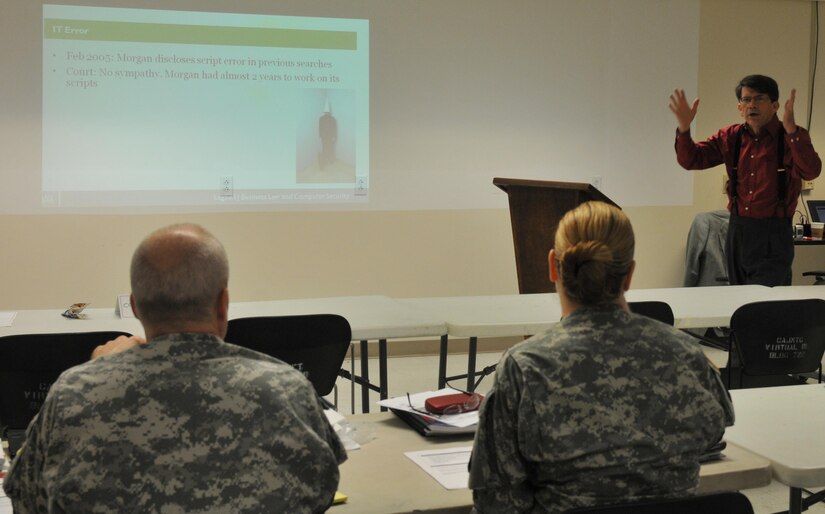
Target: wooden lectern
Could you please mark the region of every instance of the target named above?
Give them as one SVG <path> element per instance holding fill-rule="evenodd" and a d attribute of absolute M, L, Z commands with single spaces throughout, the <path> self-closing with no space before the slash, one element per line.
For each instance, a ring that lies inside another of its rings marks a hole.
<path fill-rule="evenodd" d="M 555 292 L 555 285 L 549 280 L 548 253 L 553 247 L 556 228 L 560 220 L 566 212 L 584 202 L 594 200 L 601 201 L 618 206 L 611 200 L 590 184 L 502 178 L 494 178 L 493 183 L 508 194 L 517 268 L 519 290 L 520 294 Z"/>

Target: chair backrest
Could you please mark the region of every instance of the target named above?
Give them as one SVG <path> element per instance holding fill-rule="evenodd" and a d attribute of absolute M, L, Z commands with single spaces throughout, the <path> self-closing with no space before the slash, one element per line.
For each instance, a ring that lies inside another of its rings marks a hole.
<path fill-rule="evenodd" d="M 95 347 L 119 336 L 131 334 L 120 332 L 83 332 L 81 333 L 55 333 L 12 335 L 0 337 L 0 419 L 0 426 L 4 430 L 24 430 L 40 409 L 51 386 L 62 372 L 74 366 L 88 361 Z"/>
<path fill-rule="evenodd" d="M 302 371 L 315 388 L 320 397 L 331 393 L 351 342 L 351 329 L 347 320 L 341 316 L 333 314 L 314 314 L 308 315 L 238 318 L 229 321 L 226 341 L 241 346 L 275 357 Z"/>
<path fill-rule="evenodd" d="M 610 505 L 570 510 L 567 514 L 697 514 L 754 514 L 751 503 L 746 496 L 738 492 L 724 492 L 679 499 L 671 499 L 655 500 L 615 505 Z"/>
<path fill-rule="evenodd" d="M 670 306 L 666 302 L 658 301 L 641 301 L 639 302 L 628 302 L 629 307 L 632 312 L 652 318 L 672 326 L 674 323 L 674 315 Z"/>
<path fill-rule="evenodd" d="M 684 278 L 683 283 L 684 287 L 707 286 L 716 286 L 728 283 L 726 258 L 725 249 L 730 215 L 727 210 L 716 210 L 709 212 L 701 212 L 696 215 L 691 225 L 687 240 Z"/>
<path fill-rule="evenodd" d="M 784 300 L 755 302 L 741 306 L 733 314 L 730 321 L 731 335 L 731 346 L 735 348 L 741 361 L 742 372 L 747 375 L 772 375 L 808 373 L 820 369 L 822 358 L 825 351 L 825 299 L 806 299 L 804 300 Z"/>

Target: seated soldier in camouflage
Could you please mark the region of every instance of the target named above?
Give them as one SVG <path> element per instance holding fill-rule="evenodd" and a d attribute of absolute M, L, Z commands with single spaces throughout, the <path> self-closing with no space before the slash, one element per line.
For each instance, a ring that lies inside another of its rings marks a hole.
<path fill-rule="evenodd" d="M 656 498 L 690 495 L 698 483 L 699 456 L 722 437 L 726 427 L 733 423 L 733 406 L 717 372 L 691 337 L 663 323 L 631 313 L 624 297 L 634 271 L 634 237 L 629 220 L 621 210 L 600 202 L 588 202 L 567 213 L 561 220 L 549 258 L 550 277 L 557 287 L 564 319 L 547 331 L 517 345 L 506 352 L 498 364 L 495 384 L 483 403 L 470 466 L 470 482 L 476 510 L 481 513 L 560 513 L 572 508 Z"/>
<path fill-rule="evenodd" d="M 175 225 L 152 233 L 136 250 L 131 265 L 132 305 L 145 330 L 146 339 L 121 337 L 95 349 L 92 361 L 66 371 L 52 387 L 41 410 L 28 429 L 27 438 L 3 485 L 17 513 L 225 513 L 322 512 L 331 504 L 339 481 L 338 465 L 347 455 L 324 415 L 315 390 L 301 373 L 279 360 L 224 342 L 228 310 L 228 261 L 221 243 L 198 225 Z"/>

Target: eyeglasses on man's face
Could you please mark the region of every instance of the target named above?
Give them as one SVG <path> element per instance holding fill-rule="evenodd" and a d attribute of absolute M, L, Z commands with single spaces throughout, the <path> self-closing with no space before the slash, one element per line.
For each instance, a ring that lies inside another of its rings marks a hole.
<path fill-rule="evenodd" d="M 760 104 L 770 101 L 768 95 L 760 94 L 761 95 L 747 96 L 741 97 L 738 102 L 743 105 L 747 105 L 752 103 L 755 104 Z"/>

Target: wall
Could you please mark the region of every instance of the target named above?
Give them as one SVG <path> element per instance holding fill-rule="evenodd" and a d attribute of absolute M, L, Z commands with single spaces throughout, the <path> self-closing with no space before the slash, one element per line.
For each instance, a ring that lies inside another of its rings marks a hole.
<path fill-rule="evenodd" d="M 820 33 L 825 22 L 825 5 L 821 2 L 814 2 L 812 9 L 813 13 L 811 26 L 811 50 L 810 54 L 811 72 L 814 84 L 814 100 L 812 114 L 810 118 L 810 127 L 813 144 L 819 151 L 820 156 L 825 159 L 825 111 L 822 107 L 825 96 L 825 85 L 822 80 L 822 69 L 825 64 L 821 43 L 819 52 L 816 51 L 815 46 L 817 27 L 817 15 L 819 19 Z M 809 277 L 802 277 L 801 272 L 815 270 L 825 270 L 825 247 L 819 246 L 811 246 L 807 247 L 797 247 L 796 251 L 794 269 L 794 284 L 811 284 L 813 280 Z M 825 181 L 821 179 L 815 181 L 815 190 L 803 194 L 805 199 L 825 199 Z"/>
<path fill-rule="evenodd" d="M 142 237 L 157 226 L 185 220 L 204 224 L 226 243 L 232 264 L 231 297 L 235 300 L 250 300 L 368 294 L 383 294 L 402 297 L 516 293 L 517 287 L 508 211 L 500 209 L 467 210 L 378 212 L 252 213 L 199 215 L 61 216 L 0 215 L 2 240 L 0 252 L 0 309 L 60 308 L 77 301 L 88 301 L 97 307 L 113 305 L 117 294 L 128 292 L 128 263 L 131 252 Z M 719 127 L 738 120 L 732 89 L 742 75 L 757 72 L 777 76 L 783 93 L 796 86 L 799 104 L 807 103 L 812 3 L 802 0 L 703 0 L 701 11 L 699 94 L 702 98 L 695 131 L 703 138 Z M 685 238 L 694 213 L 724 207 L 719 169 L 695 174 L 693 206 L 683 207 L 643 207 L 626 209 L 638 233 L 636 288 L 681 286 Z M 649 99 L 667 109 L 667 90 L 658 97 Z M 825 150 L 825 137 L 814 133 L 814 144 Z M 799 108 L 797 118 L 804 125 L 804 111 Z M 28 50 L 23 55 L 36 55 L 38 50 Z"/>

